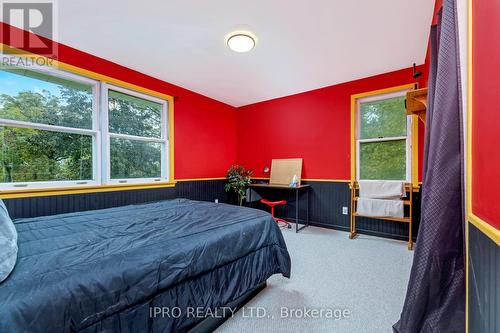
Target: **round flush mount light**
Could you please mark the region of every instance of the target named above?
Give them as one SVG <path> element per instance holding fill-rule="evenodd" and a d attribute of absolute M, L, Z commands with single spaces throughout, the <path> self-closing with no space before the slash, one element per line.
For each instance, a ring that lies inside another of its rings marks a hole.
<path fill-rule="evenodd" d="M 256 43 L 256 38 L 252 34 L 245 32 L 236 32 L 229 35 L 226 39 L 227 44 L 230 49 L 235 52 L 242 53 L 249 52 L 255 47 Z"/>

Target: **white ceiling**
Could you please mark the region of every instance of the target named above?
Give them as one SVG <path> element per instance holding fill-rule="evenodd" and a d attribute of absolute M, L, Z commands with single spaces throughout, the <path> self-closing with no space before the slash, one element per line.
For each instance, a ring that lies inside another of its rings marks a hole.
<path fill-rule="evenodd" d="M 433 8 L 434 0 L 267 0 L 211 0 L 64 0 L 59 2 L 59 41 L 65 44 L 194 91 L 234 106 L 240 106 L 344 82 L 411 66 L 415 62 L 419 64 L 424 62 Z M 258 41 L 255 49 L 245 55 L 232 52 L 225 46 L 225 36 L 232 30 L 248 29 L 257 35 Z"/>

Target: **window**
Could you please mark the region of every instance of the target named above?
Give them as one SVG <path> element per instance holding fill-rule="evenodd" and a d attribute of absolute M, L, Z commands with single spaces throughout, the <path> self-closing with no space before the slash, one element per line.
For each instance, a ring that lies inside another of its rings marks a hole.
<path fill-rule="evenodd" d="M 120 88 L 103 84 L 103 94 L 106 98 L 105 108 L 108 116 L 106 139 L 109 150 L 107 169 L 108 183 L 126 183 L 167 180 L 166 154 L 168 139 L 166 122 L 167 112 L 167 102 L 140 94 L 131 92 Z"/>
<path fill-rule="evenodd" d="M 51 68 L 28 68 L 14 67 L 0 69 L 0 174 L 0 189 L 20 189 L 131 183 L 145 183 L 169 180 L 168 159 L 168 101 Z"/>
<path fill-rule="evenodd" d="M 41 69 L 37 70 L 18 68 L 0 70 L 0 79 L 2 83 L 0 87 L 0 180 L 1 188 L 50 187 L 53 181 L 63 185 L 92 184 L 98 182 L 97 161 L 93 154 L 98 133 L 94 120 L 96 104 L 95 95 L 97 93 L 95 81 L 77 77 L 66 73 L 57 73 Z"/>
<path fill-rule="evenodd" d="M 395 180 L 410 181 L 411 177 L 411 117 L 406 115 L 405 102 L 406 90 L 394 93 L 380 95 L 358 99 L 357 104 L 357 136 L 356 140 L 357 180 Z"/>

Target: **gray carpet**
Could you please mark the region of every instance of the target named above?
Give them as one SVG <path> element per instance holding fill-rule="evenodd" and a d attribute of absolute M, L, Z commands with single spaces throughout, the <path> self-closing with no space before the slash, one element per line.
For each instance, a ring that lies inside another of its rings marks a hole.
<path fill-rule="evenodd" d="M 267 288 L 260 293 L 232 318 L 225 322 L 216 332 L 221 333 L 236 332 L 240 333 L 271 332 L 392 332 L 391 327 L 398 319 L 403 305 L 413 255 L 413 251 L 408 251 L 406 242 L 396 241 L 361 235 L 356 240 L 349 240 L 346 232 L 310 227 L 297 234 L 291 230 L 282 230 L 292 259 L 292 275 L 290 280 L 278 275 L 269 278 Z M 310 310 L 316 309 L 316 315 L 309 311 L 309 318 L 301 310 L 305 308 Z M 292 311 L 280 308 L 295 309 L 292 318 L 286 318 Z M 257 314 L 264 317 L 258 319 Z"/>

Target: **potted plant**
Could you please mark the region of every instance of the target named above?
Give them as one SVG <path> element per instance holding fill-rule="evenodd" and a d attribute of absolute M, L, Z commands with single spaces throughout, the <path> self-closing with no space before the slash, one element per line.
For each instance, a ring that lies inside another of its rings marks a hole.
<path fill-rule="evenodd" d="M 251 183 L 251 179 L 252 171 L 246 169 L 242 166 L 236 165 L 232 165 L 228 170 L 226 174 L 227 182 L 225 185 L 225 192 L 235 192 L 238 196 L 238 201 L 240 206 L 242 207 L 243 201 L 246 197 L 246 191 L 248 187 Z"/>

